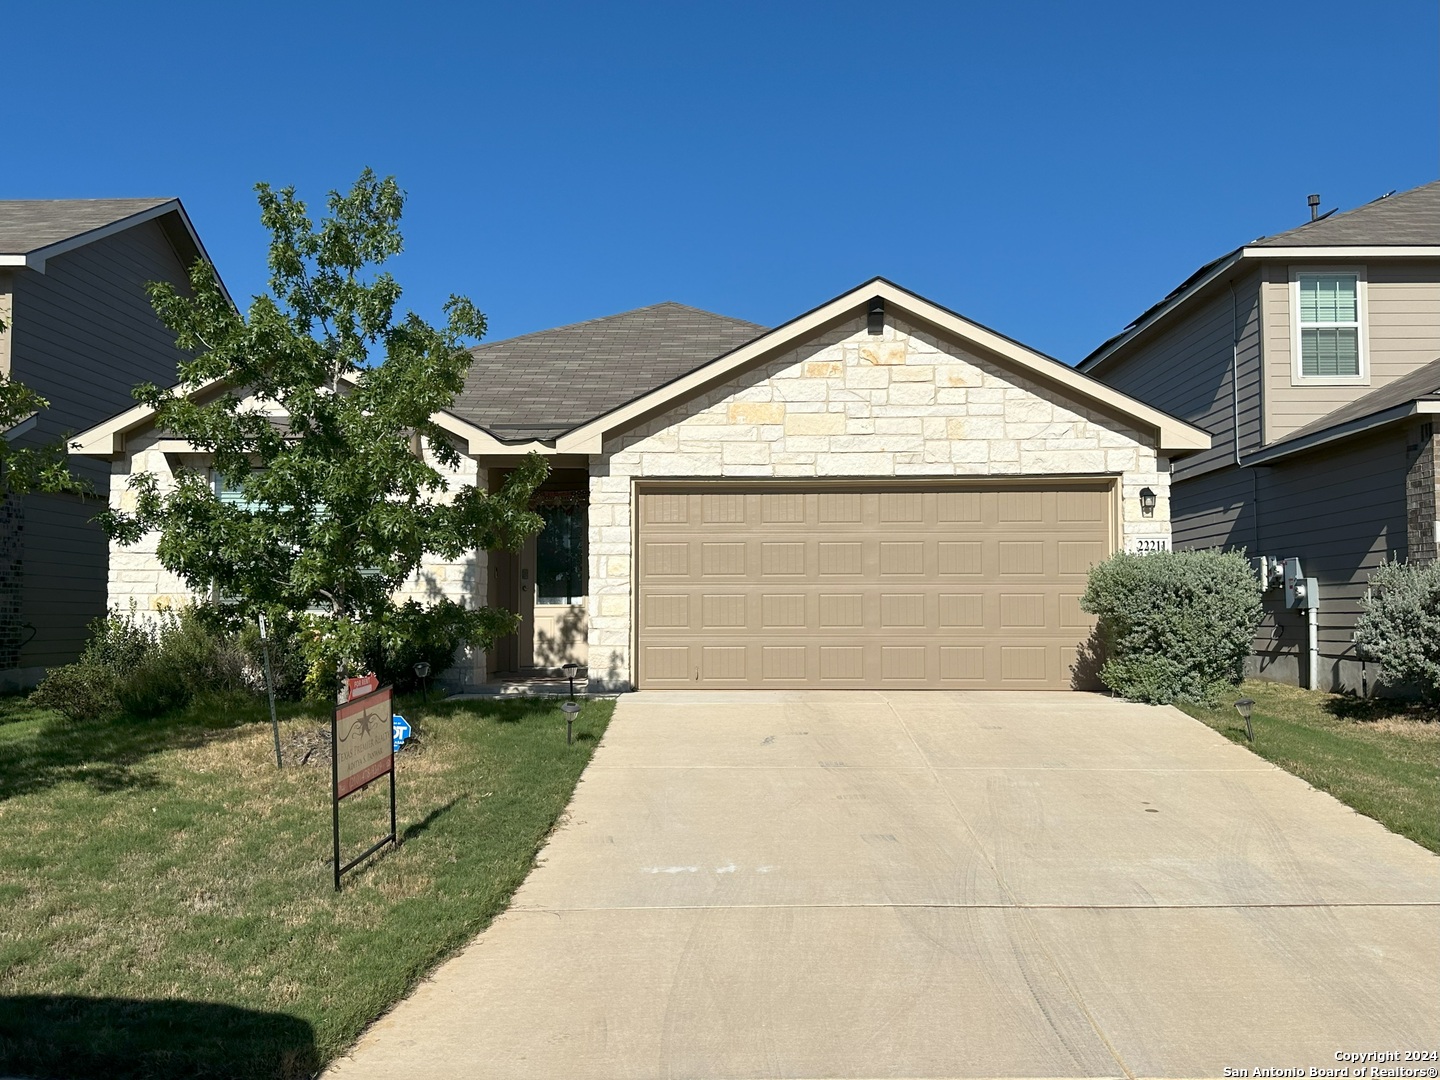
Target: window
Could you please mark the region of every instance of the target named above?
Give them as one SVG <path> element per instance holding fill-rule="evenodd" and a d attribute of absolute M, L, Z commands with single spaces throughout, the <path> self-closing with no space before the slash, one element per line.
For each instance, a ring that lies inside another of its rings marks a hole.
<path fill-rule="evenodd" d="M 580 604 L 585 601 L 587 565 L 586 551 L 587 518 L 585 506 L 545 506 L 538 510 L 546 522 L 537 539 L 536 604 Z"/>
<path fill-rule="evenodd" d="M 1363 301 L 1363 279 L 1357 271 L 1307 271 L 1294 274 L 1294 291 L 1298 350 L 1297 376 L 1300 380 L 1333 381 L 1364 381 L 1361 312 Z"/>

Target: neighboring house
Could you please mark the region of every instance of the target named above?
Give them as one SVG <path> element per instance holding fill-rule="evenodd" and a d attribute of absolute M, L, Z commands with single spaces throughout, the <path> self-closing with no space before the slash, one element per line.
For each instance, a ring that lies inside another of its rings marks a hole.
<path fill-rule="evenodd" d="M 1371 570 L 1388 559 L 1431 560 L 1437 553 L 1436 469 L 1432 414 L 1440 409 L 1440 181 L 1244 245 L 1207 265 L 1078 365 L 1080 371 L 1209 431 L 1213 447 L 1177 463 L 1172 479 L 1174 536 L 1177 547 L 1244 549 L 1254 556 L 1299 558 L 1304 575 L 1319 579 L 1317 654 L 1311 669 L 1306 611 L 1285 608 L 1283 589 L 1270 589 L 1252 660 L 1254 673 L 1277 680 L 1369 693 L 1378 673 L 1358 657 L 1351 637 Z"/>
<path fill-rule="evenodd" d="M 525 619 L 519 637 L 456 669 L 458 681 L 581 659 L 598 687 L 1068 688 L 1086 681 L 1084 648 L 1092 623 L 1078 606 L 1089 568 L 1121 546 L 1169 540 L 1169 462 L 1210 447 L 1207 434 L 884 280 L 875 279 L 773 330 L 670 303 L 479 347 L 463 394 L 437 420 L 467 455 L 458 479 L 495 485 L 528 452 L 543 454 L 555 470 L 537 500 L 548 525 L 519 556 L 479 551 L 460 563 L 425 566 L 412 591 L 505 606 Z M 142 468 L 165 475 L 173 461 L 203 466 L 192 449 L 156 431 L 149 410 L 134 409 L 78 437 L 75 452 L 112 460 L 112 500 L 123 505 L 128 477 Z M 114 551 L 110 599 L 183 600 L 184 586 L 158 566 L 152 545 Z"/>
<path fill-rule="evenodd" d="M 10 327 L 0 335 L 0 370 L 46 397 L 51 405 L 9 435 L 18 446 L 52 443 L 93 425 L 132 403 L 131 390 L 138 382 L 174 383 L 179 355 L 172 336 L 152 311 L 144 286 L 160 279 L 184 284 L 189 266 L 206 253 L 177 199 L 0 200 L 0 318 Z M 109 471 L 97 462 L 76 458 L 73 471 L 94 484 L 98 498 L 38 494 L 11 501 L 0 510 L 0 688 L 31 687 L 48 667 L 75 660 L 86 639 L 89 622 L 105 614 L 107 593 L 107 540 L 90 518 L 103 506 Z"/>

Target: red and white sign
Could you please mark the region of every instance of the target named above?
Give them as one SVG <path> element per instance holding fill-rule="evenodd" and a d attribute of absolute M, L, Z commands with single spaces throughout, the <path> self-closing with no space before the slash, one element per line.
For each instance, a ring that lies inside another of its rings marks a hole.
<path fill-rule="evenodd" d="M 352 701 L 358 698 L 375 692 L 379 687 L 379 679 L 375 674 L 371 673 L 360 677 L 346 679 L 346 701 Z"/>
<path fill-rule="evenodd" d="M 393 770 L 392 692 L 387 687 L 337 706 L 334 721 L 335 786 L 337 799 L 343 798 Z"/>

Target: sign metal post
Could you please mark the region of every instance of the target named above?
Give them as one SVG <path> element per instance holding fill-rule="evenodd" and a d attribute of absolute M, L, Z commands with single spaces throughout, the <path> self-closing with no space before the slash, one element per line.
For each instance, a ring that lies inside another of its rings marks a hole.
<path fill-rule="evenodd" d="M 332 816 L 334 887 L 339 892 L 341 875 L 386 845 L 398 846 L 394 757 L 392 688 L 387 686 L 338 705 L 332 713 Z M 340 800 L 360 791 L 387 773 L 389 777 L 390 797 L 390 833 L 350 861 L 342 864 L 340 841 Z"/>
<path fill-rule="evenodd" d="M 268 629 L 265 615 L 262 611 L 258 617 L 259 630 L 271 720 L 278 768 L 283 768 L 283 763 L 274 694 L 274 684 L 268 642 Z"/>

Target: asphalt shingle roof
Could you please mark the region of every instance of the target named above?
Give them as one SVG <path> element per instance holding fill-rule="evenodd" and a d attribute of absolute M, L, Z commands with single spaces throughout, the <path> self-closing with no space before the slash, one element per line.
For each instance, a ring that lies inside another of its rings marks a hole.
<path fill-rule="evenodd" d="M 448 411 L 508 442 L 547 441 L 654 390 L 765 333 L 766 327 L 669 302 L 471 348 L 474 359 L 464 387 Z"/>
<path fill-rule="evenodd" d="M 1330 215 L 1322 220 L 1307 223 L 1297 228 L 1258 240 L 1249 246 L 1261 247 L 1334 246 L 1356 245 L 1375 246 L 1409 246 L 1440 245 L 1440 180 L 1397 194 L 1391 194 L 1349 211 Z"/>
<path fill-rule="evenodd" d="M 174 200 L 169 198 L 142 199 L 88 199 L 0 200 L 0 254 L 23 255 L 108 225 Z"/>
<path fill-rule="evenodd" d="M 1123 329 L 1100 344 L 1076 365 L 1083 371 L 1116 342 L 1125 338 L 1154 314 L 1174 302 L 1204 278 L 1211 269 L 1248 247 L 1411 246 L 1440 246 L 1440 180 L 1397 194 L 1388 195 L 1350 211 L 1336 214 L 1272 236 L 1258 238 L 1202 266 L 1155 304 L 1145 310 Z"/>
<path fill-rule="evenodd" d="M 1279 446 L 1349 422 L 1359 420 L 1414 401 L 1440 396 L 1440 357 L 1433 361 L 1360 397 L 1296 430 L 1274 445 Z"/>

